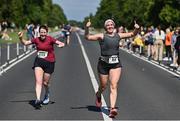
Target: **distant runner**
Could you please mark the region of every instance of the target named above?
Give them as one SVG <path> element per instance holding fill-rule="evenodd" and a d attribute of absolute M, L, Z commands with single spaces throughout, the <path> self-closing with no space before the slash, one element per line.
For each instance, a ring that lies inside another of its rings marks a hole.
<path fill-rule="evenodd" d="M 62 31 L 64 38 L 65 44 L 68 45 L 70 44 L 70 39 L 71 27 L 68 23 L 67 25 L 64 25 L 62 29 Z"/>

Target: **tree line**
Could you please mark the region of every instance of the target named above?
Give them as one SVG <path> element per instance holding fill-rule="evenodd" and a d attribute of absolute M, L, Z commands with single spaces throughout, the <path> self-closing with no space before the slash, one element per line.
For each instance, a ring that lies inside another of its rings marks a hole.
<path fill-rule="evenodd" d="M 102 27 L 105 20 L 109 18 L 114 19 L 117 25 L 123 25 L 128 27 L 132 27 L 134 23 L 134 19 L 135 20 L 139 23 L 144 26 L 152 26 L 150 25 L 156 26 L 160 25 L 166 27 L 173 26 L 171 27 L 179 26 L 180 24 L 180 0 L 101 0 L 100 5 L 97 9 L 97 11 L 95 15 L 90 14 L 88 17 L 86 17 L 84 21 L 87 21 L 88 18 L 90 18 L 94 27 L 98 28 Z"/>
<path fill-rule="evenodd" d="M 139 23 L 144 26 L 148 26 L 153 25 L 155 26 L 162 25 L 166 27 L 169 26 L 180 26 L 180 0 L 101 0 L 100 4 L 95 15 L 90 14 L 87 18 L 86 16 L 84 20 L 85 21 L 90 18 L 94 27 L 98 28 L 102 27 L 105 20 L 109 18 L 114 19 L 117 25 L 123 25 L 129 28 L 133 26 L 135 20 Z M 0 22 L 5 20 L 9 22 L 14 22 L 17 26 L 21 27 L 28 23 L 41 24 L 47 24 L 48 26 L 52 26 L 59 25 L 65 23 L 67 23 L 67 19 L 65 15 L 61 6 L 52 3 L 52 0 L 0 0 Z M 77 23 L 76 20 L 72 22 Z M 79 23 L 77 24 L 82 24 L 78 22 Z"/>
<path fill-rule="evenodd" d="M 67 23 L 67 19 L 64 13 L 62 8 L 59 5 L 55 4 L 52 3 L 52 0 L 0 0 L 0 21 L 4 21 L 13 22 L 15 23 L 17 27 L 21 27 L 26 26 L 24 25 L 28 23 L 41 24 L 46 24 L 51 27 L 65 23 Z"/>

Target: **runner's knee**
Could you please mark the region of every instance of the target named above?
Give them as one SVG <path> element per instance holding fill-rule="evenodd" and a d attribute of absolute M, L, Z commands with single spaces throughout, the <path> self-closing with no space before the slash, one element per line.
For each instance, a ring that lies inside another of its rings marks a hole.
<path fill-rule="evenodd" d="M 101 85 L 99 89 L 101 92 L 105 90 L 107 86 L 105 85 Z"/>
<path fill-rule="evenodd" d="M 117 88 L 117 84 L 111 84 L 110 86 L 111 90 L 116 90 Z"/>
<path fill-rule="evenodd" d="M 42 85 L 43 81 L 42 83 L 42 80 L 36 80 L 36 84 L 38 85 Z"/>

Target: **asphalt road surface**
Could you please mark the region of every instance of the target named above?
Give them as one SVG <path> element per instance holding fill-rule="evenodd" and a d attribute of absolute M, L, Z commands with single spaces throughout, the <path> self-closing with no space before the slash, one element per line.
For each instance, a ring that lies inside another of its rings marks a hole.
<path fill-rule="evenodd" d="M 100 52 L 98 42 L 94 42 L 86 41 L 81 34 L 72 33 L 70 45 L 63 48 L 59 48 L 55 47 L 56 61 L 55 71 L 52 76 L 51 80 L 50 95 L 51 104 L 43 106 L 41 110 L 35 110 L 33 106 L 33 101 L 35 100 L 34 79 L 34 74 L 31 68 L 35 57 L 35 53 L 14 66 L 5 73 L 0 76 L 0 120 L 73 120 L 109 120 L 107 107 L 109 106 L 109 88 L 103 93 L 105 107 L 100 110 L 95 107 L 95 91 L 97 88 L 98 80 L 97 69 L 96 71 L 98 56 L 99 58 Z M 118 114 L 115 120 L 176 120 L 180 120 L 180 81 L 178 77 L 153 65 L 131 55 L 124 51 L 120 50 L 120 58 L 123 65 L 121 78 L 118 85 L 118 101 L 117 99 Z"/>

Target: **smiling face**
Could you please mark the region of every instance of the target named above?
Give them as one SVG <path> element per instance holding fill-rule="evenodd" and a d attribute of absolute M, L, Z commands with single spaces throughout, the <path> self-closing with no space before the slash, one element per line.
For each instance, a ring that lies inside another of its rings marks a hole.
<path fill-rule="evenodd" d="M 39 32 L 40 32 L 40 36 L 41 40 L 45 40 L 45 39 L 47 35 L 47 30 L 45 28 L 41 28 Z"/>
<path fill-rule="evenodd" d="M 108 34 L 112 34 L 114 32 L 115 26 L 114 22 L 111 20 L 105 22 L 105 27 L 106 31 Z"/>

